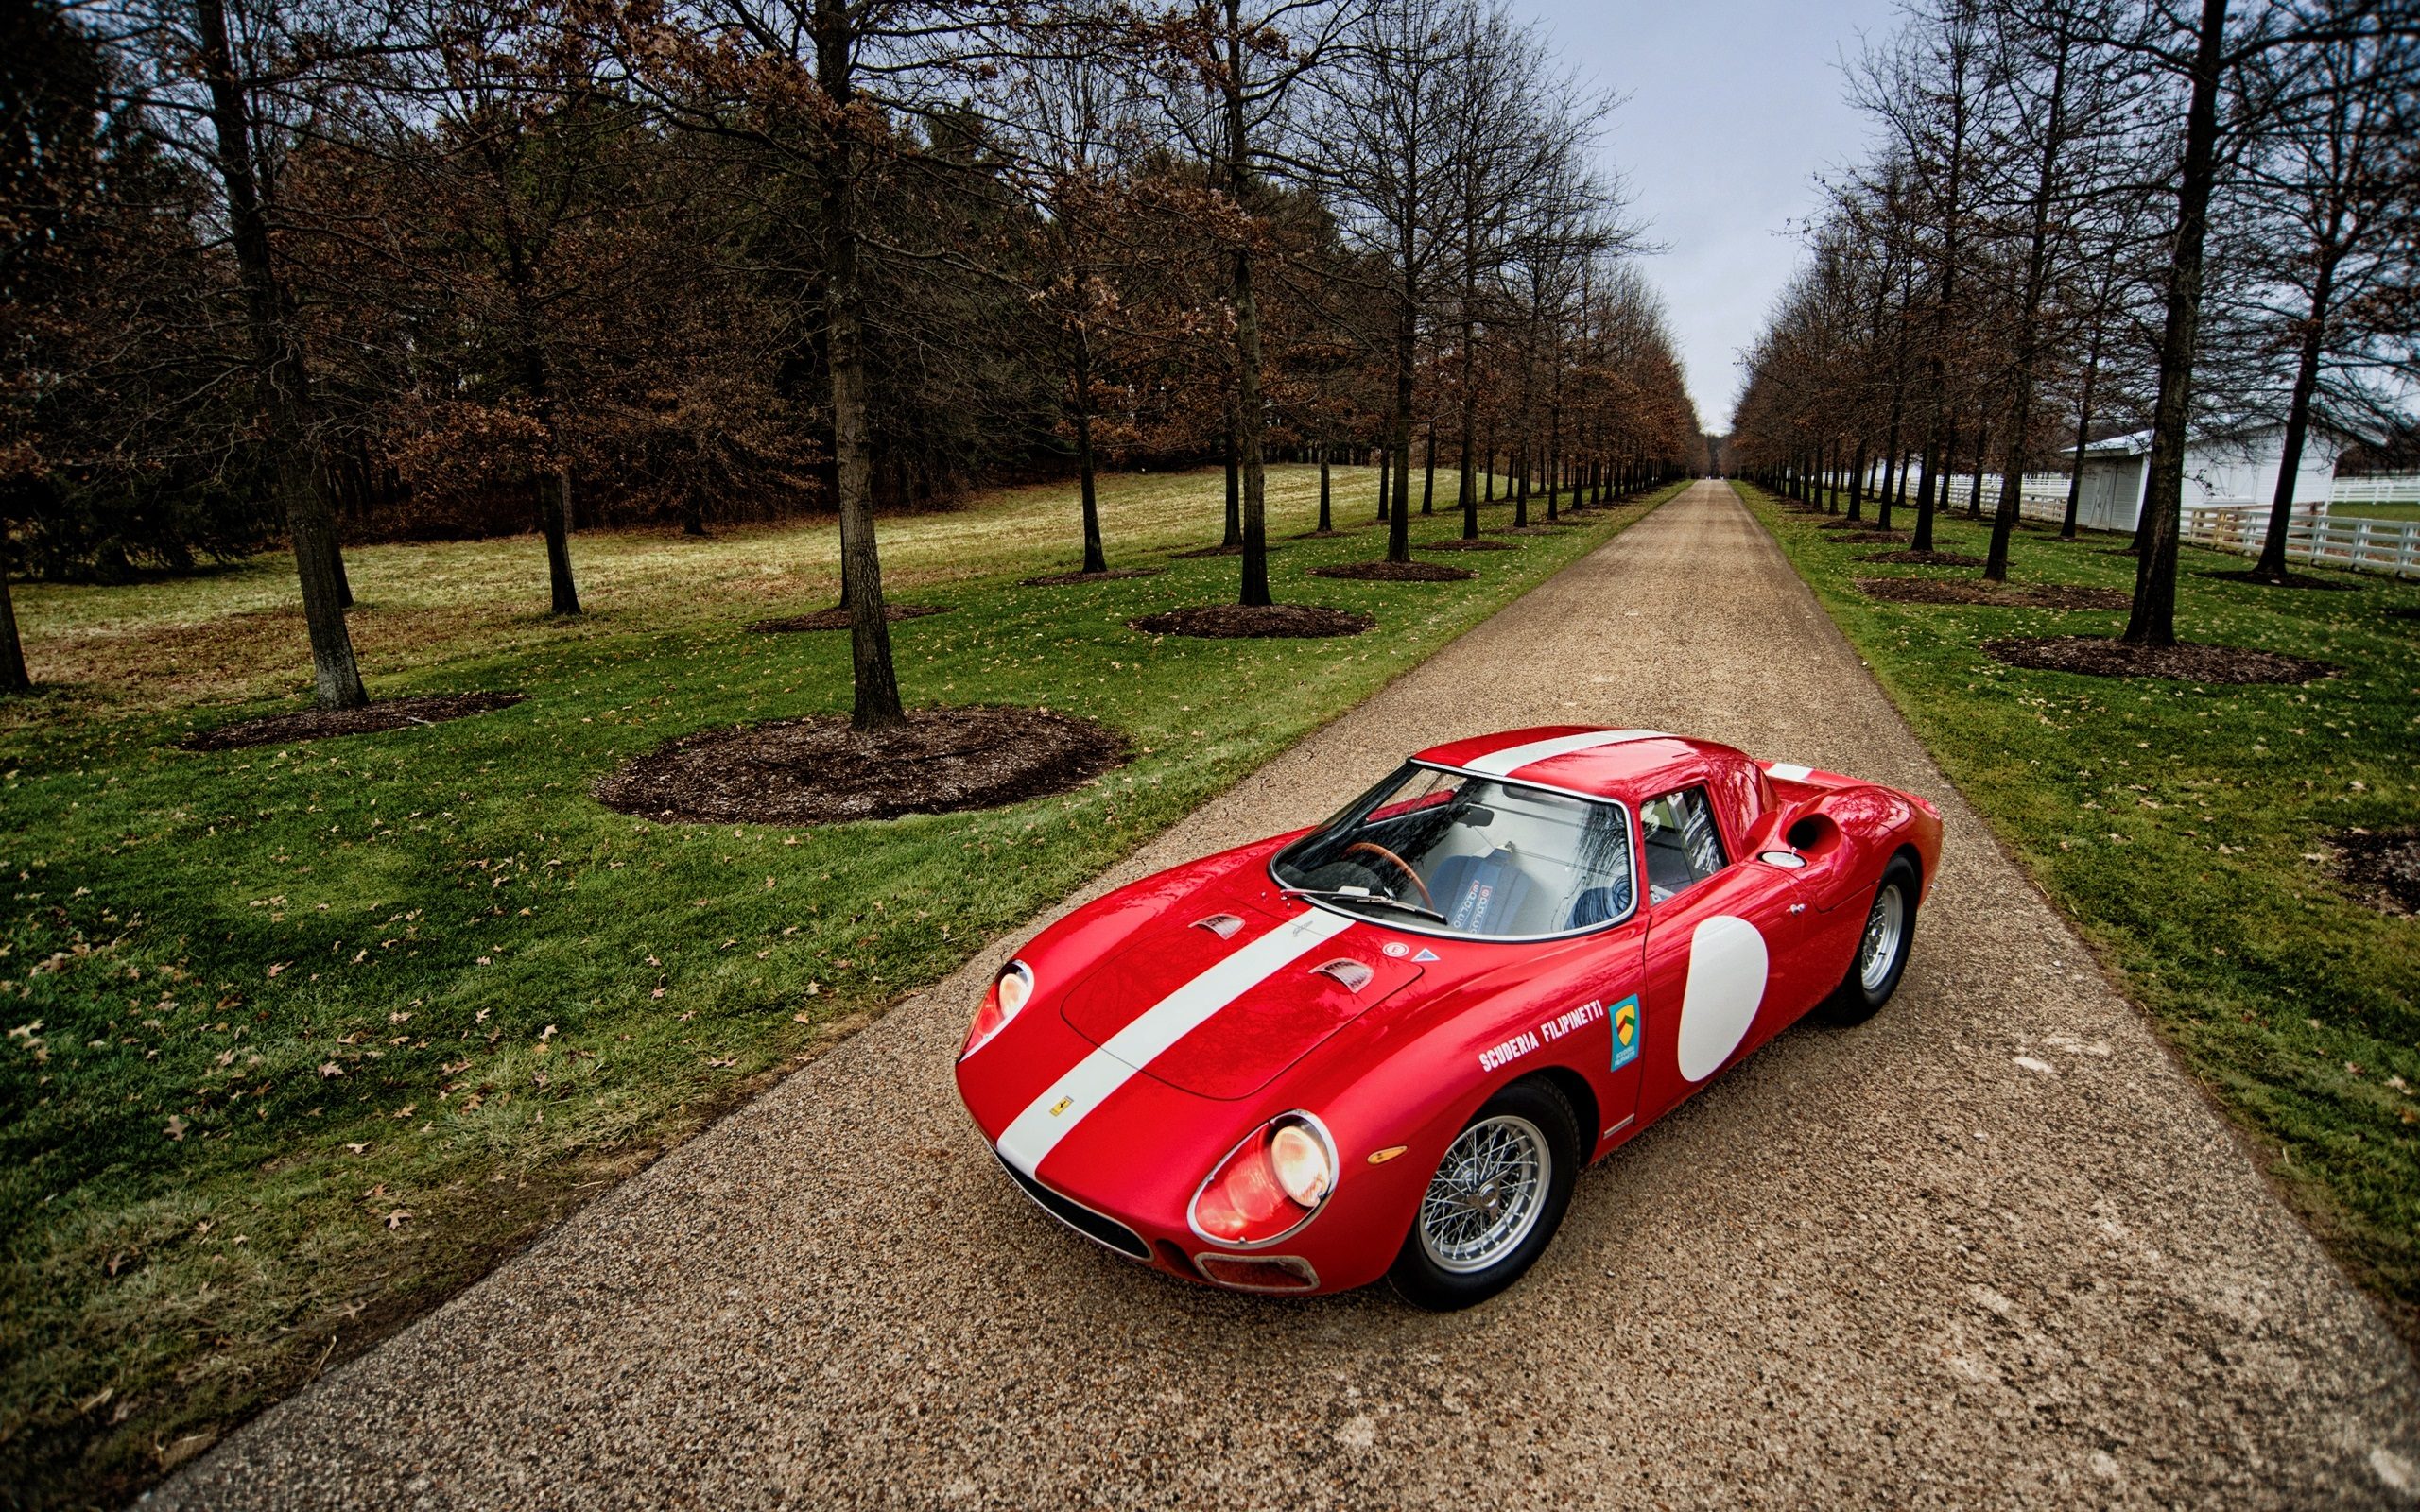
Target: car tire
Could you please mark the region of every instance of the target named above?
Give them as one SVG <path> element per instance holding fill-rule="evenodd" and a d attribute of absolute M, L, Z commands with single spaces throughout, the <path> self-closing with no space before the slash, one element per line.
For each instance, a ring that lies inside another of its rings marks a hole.
<path fill-rule="evenodd" d="M 1905 971 L 1912 944 L 1920 889 L 1916 869 L 1905 855 L 1895 855 L 1885 868 L 1844 978 L 1820 1011 L 1826 1022 L 1843 1026 L 1862 1023 L 1876 1015 L 1893 996 Z"/>
<path fill-rule="evenodd" d="M 1423 1195 L 1389 1279 L 1397 1293 L 1416 1306 L 1439 1313 L 1467 1308 L 1494 1297 L 1518 1280 L 1545 1251 L 1567 1211 L 1582 1156 L 1579 1122 L 1564 1095 L 1547 1080 L 1533 1077 L 1504 1087 L 1478 1110 L 1448 1147 Z M 1484 1209 L 1466 1200 L 1480 1194 L 1494 1194 L 1508 1178 L 1518 1192 L 1515 1207 Z M 1518 1174 L 1526 1166 L 1534 1174 L 1525 1182 Z M 1461 1204 L 1461 1211 L 1447 1211 L 1447 1200 Z M 1476 1189 L 1463 1183 L 1475 1177 L 1484 1183 Z"/>

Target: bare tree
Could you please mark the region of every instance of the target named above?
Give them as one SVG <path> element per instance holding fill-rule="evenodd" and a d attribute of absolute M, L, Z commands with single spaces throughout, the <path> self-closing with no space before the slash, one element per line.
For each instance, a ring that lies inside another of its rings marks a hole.
<path fill-rule="evenodd" d="M 2420 243 L 2413 238 L 2420 189 L 2420 43 L 2412 36 L 2355 30 L 2315 41 L 2305 57 L 2286 60 L 2304 73 L 2283 92 L 2298 97 L 2247 160 L 2250 198 L 2260 214 L 2258 244 L 2267 247 L 2256 313 L 2273 349 L 2290 356 L 2293 366 L 2283 416 L 2283 445 L 2266 539 L 2253 576 L 2276 584 L 2289 580 L 2286 556 L 2296 479 L 2325 381 L 2342 411 L 2382 408 L 2374 389 L 2379 380 L 2408 380 L 2411 372 L 2408 301 L 2395 296 L 2420 282 Z"/>
<path fill-rule="evenodd" d="M 1238 601 L 1245 606 L 1269 606 L 1265 495 L 1263 331 L 1256 278 L 1264 176 L 1287 167 L 1300 90 L 1305 78 L 1330 62 L 1360 10 L 1361 0 L 1194 0 L 1142 18 L 1170 123 L 1210 166 L 1224 247 L 1224 292 L 1235 354 L 1234 454 L 1238 473 L 1241 565 Z"/>
<path fill-rule="evenodd" d="M 365 19 L 352 10 L 322 15 L 271 0 L 133 0 L 106 12 L 112 45 L 129 63 L 120 80 L 165 145 L 206 169 L 220 197 L 216 206 L 240 291 L 254 434 L 267 453 L 268 484 L 282 509 L 294 552 L 320 707 L 349 708 L 368 702 L 345 618 L 348 594 L 337 544 L 320 431 L 322 417 L 283 243 L 292 229 L 285 215 L 284 175 L 320 92 L 336 82 L 340 64 L 375 44 L 351 28 Z"/>

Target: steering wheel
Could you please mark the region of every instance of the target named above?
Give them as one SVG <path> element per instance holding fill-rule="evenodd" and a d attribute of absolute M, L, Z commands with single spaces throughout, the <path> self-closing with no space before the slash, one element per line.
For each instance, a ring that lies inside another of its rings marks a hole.
<path fill-rule="evenodd" d="M 1348 855 L 1357 851 L 1369 851 L 1382 858 L 1398 868 L 1419 892 L 1424 905 L 1432 913 L 1437 911 L 1429 890 L 1411 866 L 1391 850 L 1374 842 L 1359 841 L 1349 845 L 1342 853 Z"/>

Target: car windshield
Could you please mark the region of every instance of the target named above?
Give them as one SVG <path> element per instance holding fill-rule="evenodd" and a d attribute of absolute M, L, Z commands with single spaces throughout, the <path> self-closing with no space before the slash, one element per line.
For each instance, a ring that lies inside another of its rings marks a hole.
<path fill-rule="evenodd" d="M 1634 901 L 1634 866 L 1627 816 L 1618 804 L 1413 765 L 1402 769 L 1321 829 L 1281 851 L 1271 868 L 1279 884 L 1338 909 L 1386 922 L 1478 936 L 1542 936 L 1583 930 L 1627 916 Z"/>

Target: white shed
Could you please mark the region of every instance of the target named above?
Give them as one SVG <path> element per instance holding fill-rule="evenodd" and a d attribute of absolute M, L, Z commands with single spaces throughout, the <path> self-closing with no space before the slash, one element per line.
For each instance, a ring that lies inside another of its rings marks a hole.
<path fill-rule="evenodd" d="M 2186 508 L 2216 505 L 2268 507 L 2273 500 L 2283 450 L 2283 425 L 2266 424 L 2223 436 L 2200 436 L 2188 440 L 2183 503 Z M 2082 449 L 2082 481 L 2078 492 L 2078 524 L 2086 528 L 2130 532 L 2135 528 L 2146 486 L 2151 433 L 2146 431 L 2093 442 Z M 2308 434 L 2295 478 L 2295 504 L 2325 504 L 2330 497 L 2338 457 L 2348 442 L 2326 425 L 2313 424 Z"/>

